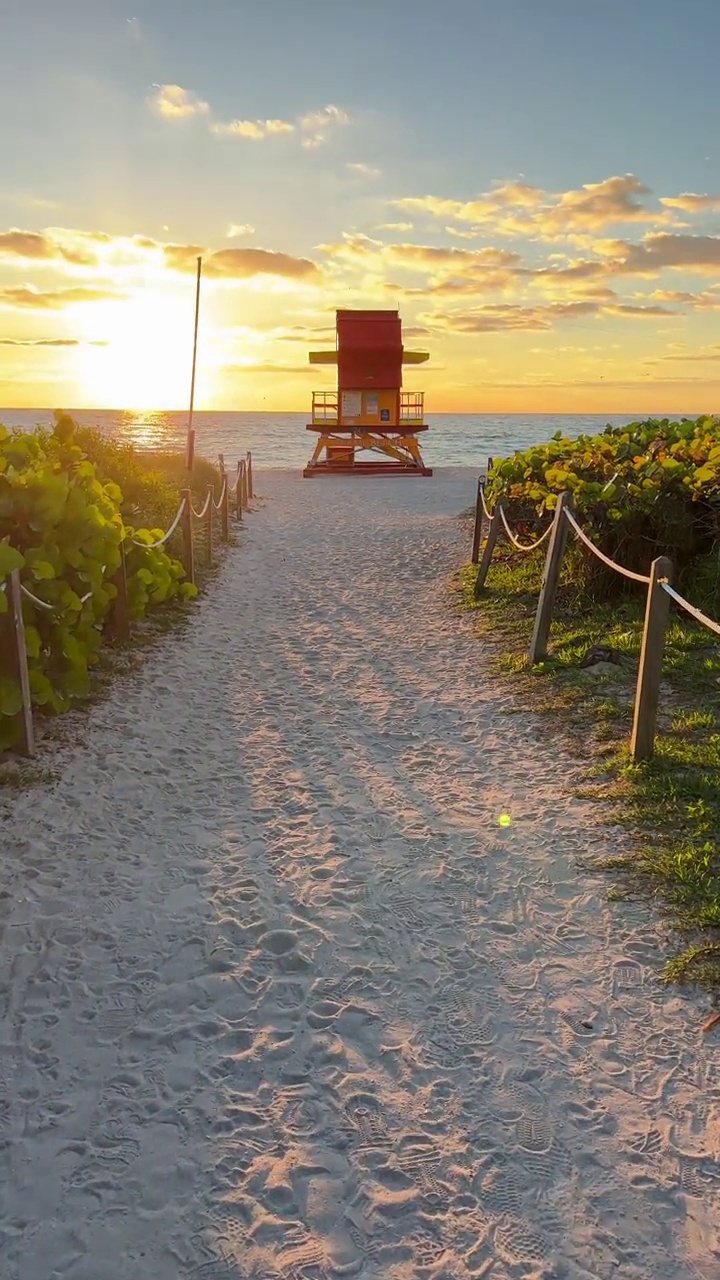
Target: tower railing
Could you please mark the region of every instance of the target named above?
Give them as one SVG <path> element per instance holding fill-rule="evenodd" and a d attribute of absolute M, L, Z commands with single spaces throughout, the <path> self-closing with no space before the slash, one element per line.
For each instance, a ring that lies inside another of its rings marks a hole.
<path fill-rule="evenodd" d="M 337 424 L 339 416 L 338 391 L 314 391 L 312 403 L 312 424 Z"/>
<path fill-rule="evenodd" d="M 402 391 L 400 398 L 399 421 L 400 425 L 422 425 L 424 418 L 424 392 L 408 391 Z"/>

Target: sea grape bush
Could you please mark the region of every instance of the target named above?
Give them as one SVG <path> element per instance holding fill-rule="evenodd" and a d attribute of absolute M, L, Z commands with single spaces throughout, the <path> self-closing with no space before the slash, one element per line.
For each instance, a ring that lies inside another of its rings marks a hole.
<path fill-rule="evenodd" d="M 162 530 L 134 529 L 126 523 L 122 510 L 123 496 L 118 485 L 100 480 L 96 468 L 76 441 L 73 420 L 58 413 L 53 432 L 10 432 L 0 426 L 0 585 L 14 568 L 20 569 L 23 584 L 40 599 L 53 606 L 48 612 L 25 598 L 23 603 L 32 703 L 48 713 L 61 713 L 90 692 L 90 671 L 97 658 L 116 589 L 111 580 L 120 566 L 122 541 L 126 547 L 130 612 L 141 619 L 153 605 L 194 595 L 196 589 L 184 580 L 184 567 L 163 548 L 135 545 L 131 538 L 148 545 L 161 536 Z M 6 655 L 0 654 L 0 748 L 11 744 L 14 728 L 13 718 L 20 706 L 20 689 L 11 677 Z M 8 594 L 0 592 L 0 614 L 8 610 Z"/>
<path fill-rule="evenodd" d="M 654 557 L 664 554 L 673 558 L 682 580 L 704 558 L 715 553 L 720 541 L 720 418 L 707 416 L 692 420 L 647 419 L 622 427 L 608 427 L 600 434 L 569 439 L 559 431 L 550 441 L 495 463 L 489 476 L 488 494 L 491 501 L 503 494 L 508 504 L 508 518 L 529 531 L 545 527 L 563 491 L 569 491 L 585 529 L 602 550 L 629 567 L 646 573 Z M 578 549 L 576 559 L 585 583 L 598 588 L 620 587 L 619 579 L 602 568 L 590 552 Z"/>

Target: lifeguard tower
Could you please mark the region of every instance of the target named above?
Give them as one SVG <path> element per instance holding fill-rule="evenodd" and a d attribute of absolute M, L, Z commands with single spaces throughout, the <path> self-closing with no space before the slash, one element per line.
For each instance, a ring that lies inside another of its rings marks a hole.
<path fill-rule="evenodd" d="M 339 310 L 336 314 L 336 349 L 309 353 L 309 360 L 312 365 L 337 365 L 337 391 L 313 392 L 312 419 L 306 430 L 319 434 L 317 444 L 303 474 L 307 478 L 325 475 L 398 475 L 431 476 L 433 471 L 424 465 L 417 436 L 428 429 L 424 421 L 424 393 L 402 391 L 402 366 L 422 363 L 430 359 L 427 352 L 405 350 L 402 339 L 401 320 L 398 311 L 378 310 Z M 372 456 L 359 459 L 361 452 Z"/>

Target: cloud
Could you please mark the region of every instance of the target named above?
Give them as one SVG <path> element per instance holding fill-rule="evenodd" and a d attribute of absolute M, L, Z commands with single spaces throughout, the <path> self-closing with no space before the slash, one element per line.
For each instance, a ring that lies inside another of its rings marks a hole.
<path fill-rule="evenodd" d="M 222 367 L 221 372 L 225 374 L 255 375 L 260 374 L 313 374 L 317 372 L 309 365 L 286 365 L 270 361 L 254 363 L 229 365 Z"/>
<path fill-rule="evenodd" d="M 92 341 L 84 343 L 76 339 L 29 339 L 25 340 L 13 339 L 0 339 L 0 346 L 43 348 L 56 348 L 75 347 L 83 345 L 94 346 L 106 346 L 109 344 L 104 341 Z"/>
<path fill-rule="evenodd" d="M 720 269 L 720 236 L 697 236 L 685 234 L 655 233 L 646 236 L 640 244 L 633 244 L 623 241 L 616 242 L 614 246 L 616 257 L 606 268 L 608 274 L 623 274 L 654 275 L 666 268 L 692 271 L 710 269 Z"/>
<path fill-rule="evenodd" d="M 677 310 L 660 305 L 649 304 L 645 305 L 624 303 L 620 303 L 605 308 L 606 313 L 620 316 L 625 315 L 637 317 L 641 318 L 646 317 L 650 318 L 660 316 L 668 316 L 678 314 Z"/>
<path fill-rule="evenodd" d="M 16 229 L 0 232 L 0 260 L 14 261 L 41 266 L 61 265 L 66 272 L 71 266 L 94 269 L 93 284 L 97 283 L 98 273 L 106 271 L 113 284 L 118 277 L 118 269 L 147 271 L 162 268 L 183 273 L 196 273 L 198 257 L 203 257 L 203 271 L 205 276 L 230 280 L 266 276 L 311 283 L 320 282 L 321 270 L 311 259 L 260 248 L 227 248 L 209 252 L 200 244 L 164 243 L 143 235 L 114 237 L 102 232 L 51 228 L 40 233 Z M 246 225 L 233 224 L 227 232 L 233 238 L 252 234 L 254 229 Z M 41 296 L 27 285 L 27 306 L 44 304 L 30 300 Z M 21 288 L 16 295 L 21 306 L 24 295 Z"/>
<path fill-rule="evenodd" d="M 647 295 L 636 295 L 637 298 L 642 297 L 652 302 L 686 305 L 696 309 L 720 309 L 720 293 L 716 292 L 711 288 L 698 293 L 684 290 L 658 289 Z"/>
<path fill-rule="evenodd" d="M 720 211 L 720 196 L 716 195 L 689 193 L 684 193 L 674 197 L 664 197 L 660 199 L 660 203 L 667 208 L 677 209 L 691 214 L 709 211 Z"/>
<path fill-rule="evenodd" d="M 519 268 L 518 275 L 523 275 L 536 284 L 548 287 L 575 281 L 599 279 L 633 275 L 651 277 L 657 276 L 665 270 L 675 270 L 706 273 L 720 271 L 720 236 L 703 236 L 680 233 L 648 232 L 638 244 L 623 240 L 606 240 L 596 246 L 602 256 L 594 260 L 581 260 L 564 267 Z M 682 298 L 677 291 L 665 300 L 714 304 L 706 291 L 704 295 L 687 293 Z"/>
<path fill-rule="evenodd" d="M 0 346 L 23 347 L 71 347 L 80 345 L 79 341 L 75 339 L 34 339 L 30 340 L 0 339 Z"/>
<path fill-rule="evenodd" d="M 379 230 L 389 230 L 402 232 L 413 230 L 413 222 L 399 221 L 397 222 L 388 222 L 379 224 L 377 228 Z"/>
<path fill-rule="evenodd" d="M 387 244 L 364 235 L 345 233 L 341 242 L 319 246 L 320 251 L 332 259 L 352 261 L 374 257 L 380 262 L 441 278 L 460 273 L 481 275 L 489 270 L 516 267 L 522 262 L 521 255 L 506 249 L 490 246 L 474 250 L 452 247 L 403 243 Z"/>
<path fill-rule="evenodd" d="M 128 38 L 137 43 L 141 42 L 142 38 L 142 33 L 139 21 L 134 17 L 126 18 L 126 31 Z"/>
<path fill-rule="evenodd" d="M 45 258 L 54 256 L 54 250 L 42 234 L 14 229 L 0 233 L 0 252 L 3 256 L 10 255 L 15 255 L 26 258 Z"/>
<path fill-rule="evenodd" d="M 404 244 L 395 244 L 383 247 L 382 253 L 393 263 L 411 268 L 448 271 L 462 270 L 483 271 L 490 269 L 516 267 L 523 260 L 519 253 L 491 246 L 475 250 L 450 247 Z"/>
<path fill-rule="evenodd" d="M 699 351 L 667 354 L 660 358 L 664 361 L 699 362 L 716 361 L 720 360 L 720 343 L 715 345 L 702 347 Z"/>
<path fill-rule="evenodd" d="M 523 261 L 519 253 L 490 245 L 479 249 L 400 243 L 388 244 L 361 234 L 345 234 L 341 243 L 318 246 L 332 263 L 364 269 L 380 280 L 388 268 L 398 268 L 427 277 L 428 283 L 412 287 L 390 281 L 386 287 L 404 296 L 476 294 L 505 290 L 514 284 L 514 273 Z"/>
<path fill-rule="evenodd" d="M 299 129 L 303 134 L 302 147 L 306 149 L 316 149 L 327 141 L 329 131 L 334 127 L 349 125 L 350 117 L 347 112 L 333 104 L 329 104 L 320 110 L 308 113 L 299 119 Z"/>
<path fill-rule="evenodd" d="M 319 282 L 320 274 L 318 266 L 309 259 L 296 257 L 280 252 L 261 249 L 250 248 L 220 250 L 210 256 L 203 268 L 209 275 L 221 278 L 244 279 L 262 275 L 268 275 L 289 279 Z"/>
<path fill-rule="evenodd" d="M 206 117 L 210 115 L 210 108 L 207 102 L 197 97 L 193 92 L 175 84 L 153 85 L 156 92 L 148 98 L 148 104 L 166 120 L 180 120 L 199 116 Z"/>
<path fill-rule="evenodd" d="M 52 230 L 41 233 L 12 228 L 0 234 L 0 257 L 16 257 L 28 260 L 47 260 L 60 259 L 76 265 L 95 265 L 97 260 L 95 253 L 83 248 L 62 242 L 62 232 L 54 234 Z M 98 237 L 92 237 L 96 242 Z"/>
<path fill-rule="evenodd" d="M 42 292 L 27 285 L 15 288 L 0 288 L 0 307 L 23 309 L 24 308 L 42 310 L 61 310 L 71 304 L 121 300 L 125 295 L 111 290 L 88 288 L 72 288 Z"/>
<path fill-rule="evenodd" d="M 314 149 L 326 142 L 330 132 L 334 127 L 347 125 L 350 121 L 348 113 L 338 106 L 331 104 L 292 120 L 280 118 L 236 118 L 225 120 L 216 118 L 209 103 L 193 91 L 174 84 L 153 85 L 155 92 L 148 97 L 147 102 L 150 108 L 166 120 L 175 122 L 199 117 L 204 119 L 211 134 L 217 137 L 256 142 L 285 135 L 299 134 L 303 148 Z"/>
<path fill-rule="evenodd" d="M 241 280 L 266 275 L 286 279 L 306 281 L 312 283 L 319 282 L 321 274 L 317 264 L 306 258 L 300 258 L 280 252 L 256 248 L 221 249 L 203 259 L 203 272 L 205 276 L 229 280 Z M 197 257 L 203 255 L 202 247 L 195 245 L 165 245 L 164 252 L 166 265 L 171 269 L 182 272 L 196 271 Z"/>
<path fill-rule="evenodd" d="M 236 119 L 228 122 L 211 122 L 209 127 L 211 133 L 217 136 L 234 137 L 256 141 L 262 140 L 270 136 L 291 133 L 295 132 L 295 124 L 281 119 L 251 120 Z"/>
<path fill-rule="evenodd" d="M 555 303 L 540 307 L 528 307 L 516 304 L 489 304 L 458 313 L 439 312 L 427 315 L 424 319 L 430 326 L 457 333 L 497 332 L 511 330 L 547 330 L 552 328 L 557 320 L 577 319 L 596 315 L 600 308 L 596 302 L 582 302 Z"/>
<path fill-rule="evenodd" d="M 248 224 L 230 224 L 226 233 L 227 238 L 229 239 L 255 235 L 255 228 Z"/>
<path fill-rule="evenodd" d="M 478 276 L 470 276 L 466 278 L 446 279 L 420 286 L 408 287 L 390 281 L 388 288 L 401 296 L 411 298 L 434 297 L 473 297 L 497 292 L 504 293 L 516 286 L 517 282 L 513 274 L 507 271 L 490 271 Z"/>
<path fill-rule="evenodd" d="M 346 164 L 346 168 L 352 173 L 367 180 L 374 180 L 379 179 L 382 175 L 381 169 L 362 162 L 354 162 Z"/>
<path fill-rule="evenodd" d="M 446 226 L 444 229 L 447 234 L 455 238 L 466 240 L 476 240 L 479 236 L 479 229 L 464 230 L 450 226 Z"/>
<path fill-rule="evenodd" d="M 270 336 L 275 340 L 287 342 L 310 343 L 334 342 L 336 334 L 335 328 L 326 325 L 312 326 L 295 325 L 283 330 L 273 330 Z"/>
<path fill-rule="evenodd" d="M 198 245 L 179 245 L 170 243 L 163 246 L 163 252 L 165 264 L 169 269 L 181 272 L 195 272 L 197 268 L 197 259 L 203 255 L 204 251 L 203 247 Z"/>
<path fill-rule="evenodd" d="M 610 226 L 631 223 L 662 224 L 672 220 L 671 210 L 655 211 L 647 208 L 640 199 L 650 194 L 649 190 L 635 175 L 627 174 L 609 178 L 560 193 L 551 193 L 523 182 L 505 182 L 473 199 L 465 201 L 429 195 L 403 198 L 392 202 L 396 207 L 412 213 L 419 213 L 444 222 L 471 223 L 478 234 L 490 227 L 501 234 L 554 240 L 575 233 L 599 232 Z"/>

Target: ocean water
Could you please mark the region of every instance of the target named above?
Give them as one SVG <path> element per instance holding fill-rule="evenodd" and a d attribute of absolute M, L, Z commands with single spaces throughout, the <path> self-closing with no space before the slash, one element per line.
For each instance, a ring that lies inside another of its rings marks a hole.
<path fill-rule="evenodd" d="M 429 430 L 421 436 L 424 459 L 430 467 L 453 466 L 484 467 L 488 457 L 502 457 L 548 439 L 559 429 L 571 437 L 602 430 L 608 422 L 620 426 L 632 420 L 631 415 L 436 414 L 427 416 Z M 302 468 L 309 458 L 317 435 L 306 430 L 307 413 L 197 412 L 194 417 L 197 453 L 214 460 L 221 452 L 229 466 L 251 449 L 255 468 Z M 68 410 L 81 425 L 94 427 L 143 449 L 184 449 L 188 412 L 144 411 Z M 0 424 L 26 428 L 53 423 L 51 409 L 0 409 Z"/>

